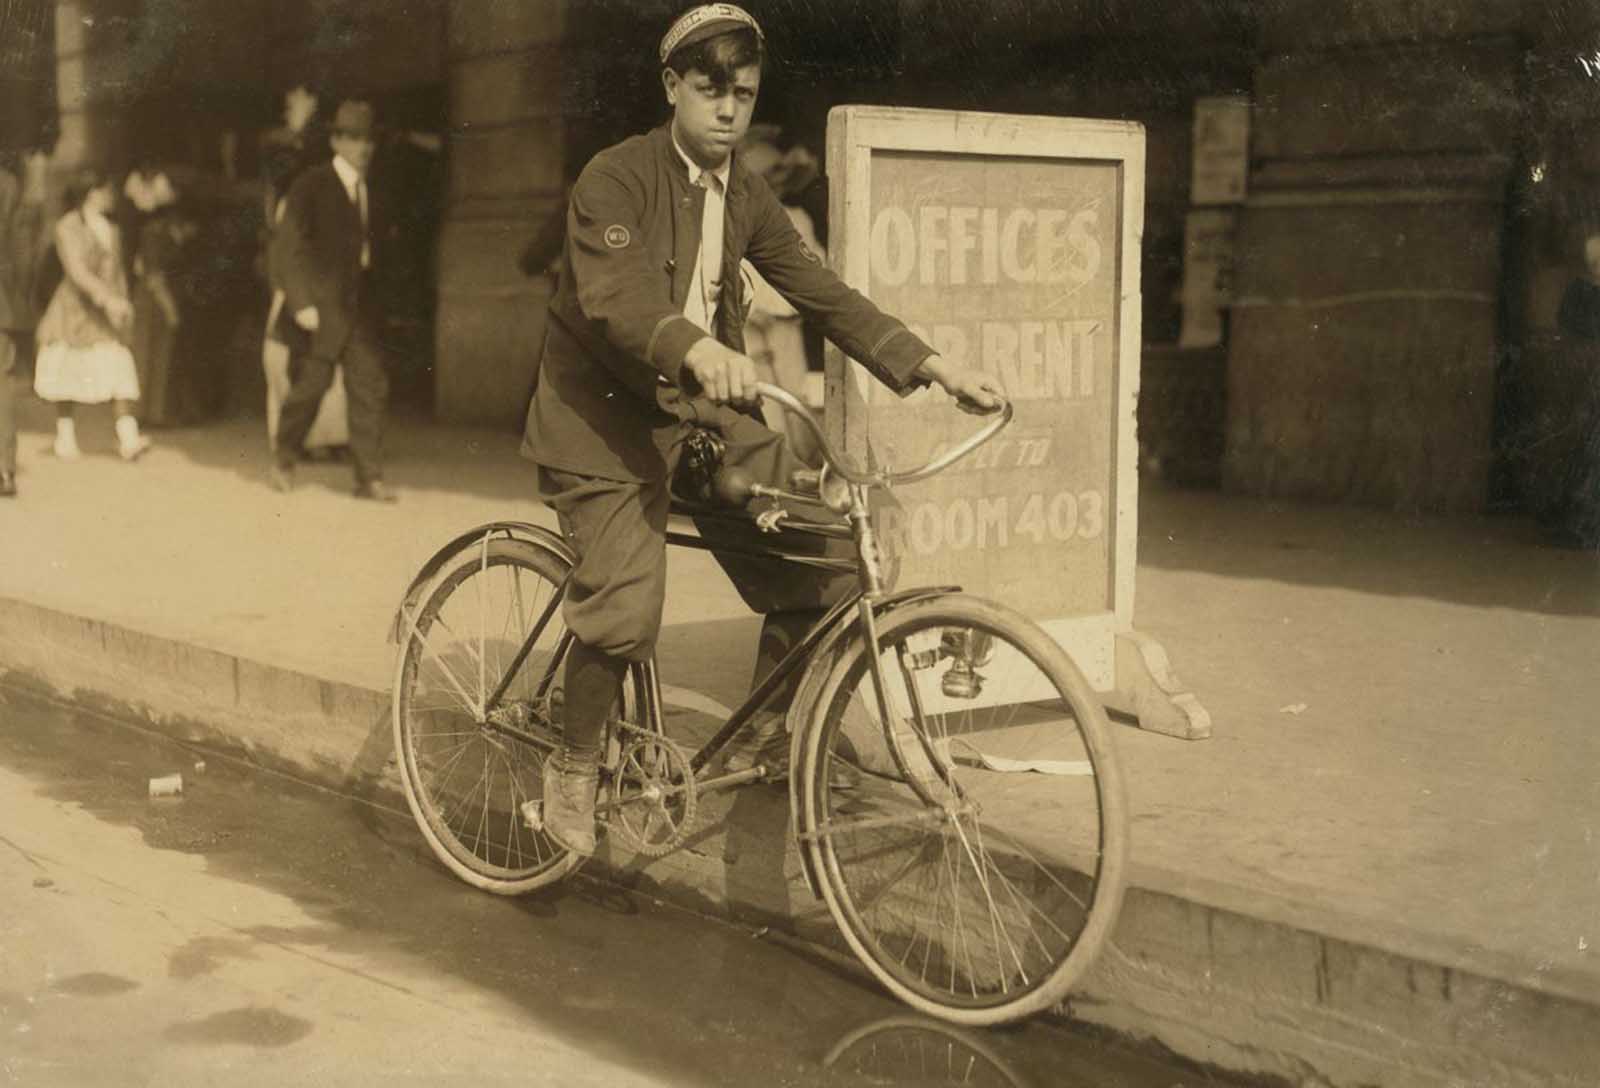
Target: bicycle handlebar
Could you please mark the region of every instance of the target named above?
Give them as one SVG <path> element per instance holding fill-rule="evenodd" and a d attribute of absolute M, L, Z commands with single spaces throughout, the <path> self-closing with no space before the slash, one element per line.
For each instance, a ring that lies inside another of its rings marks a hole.
<path fill-rule="evenodd" d="M 835 473 L 850 483 L 860 486 L 893 486 L 926 478 L 943 470 L 991 439 L 1010 423 L 1015 413 L 1010 400 L 1003 400 L 1001 409 L 992 421 L 951 449 L 939 454 L 917 469 L 899 472 L 886 468 L 871 472 L 860 470 L 828 442 L 820 422 L 809 408 L 788 391 L 765 382 L 756 382 L 753 391 L 760 397 L 771 400 L 804 423 L 816 439 L 827 463 Z"/>

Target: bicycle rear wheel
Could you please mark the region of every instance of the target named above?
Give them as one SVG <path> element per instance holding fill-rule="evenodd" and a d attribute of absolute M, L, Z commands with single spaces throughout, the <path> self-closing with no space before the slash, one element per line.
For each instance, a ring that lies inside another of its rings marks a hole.
<path fill-rule="evenodd" d="M 885 987 L 922 1012 L 963 1024 L 992 1024 L 1028 1015 L 1059 1002 L 1092 961 L 1108 936 L 1122 899 L 1127 831 L 1122 786 L 1103 711 L 1078 669 L 1047 633 L 1018 613 L 979 598 L 952 595 L 905 606 L 884 616 L 878 638 L 886 687 L 880 700 L 869 651 L 861 639 L 847 651 L 824 686 L 802 750 L 801 832 L 828 907 L 850 947 Z M 865 770 L 860 789 L 830 790 L 831 760 L 841 758 Z"/>
<path fill-rule="evenodd" d="M 398 763 L 408 804 L 426 841 L 440 861 L 468 884 L 499 894 L 520 894 L 560 879 L 577 866 L 578 859 L 523 823 L 522 804 L 542 798 L 544 760 L 559 745 L 564 659 L 570 641 L 559 602 L 570 567 L 563 557 L 521 539 L 491 537 L 472 544 L 447 561 L 414 615 L 403 619 L 393 701 L 394 736 Z M 634 665 L 624 686 L 624 716 L 642 705 L 642 671 Z"/>

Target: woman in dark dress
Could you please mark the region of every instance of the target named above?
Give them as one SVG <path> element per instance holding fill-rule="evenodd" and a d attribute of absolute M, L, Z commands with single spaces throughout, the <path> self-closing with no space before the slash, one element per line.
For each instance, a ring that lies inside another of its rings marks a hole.
<path fill-rule="evenodd" d="M 182 320 L 176 283 L 183 266 L 184 251 L 193 228 L 179 214 L 175 193 L 168 186 L 146 215 L 141 226 L 134 266 L 132 349 L 137 366 L 142 397 L 142 417 L 146 426 L 169 426 L 181 423 L 177 350 L 178 330 Z"/>

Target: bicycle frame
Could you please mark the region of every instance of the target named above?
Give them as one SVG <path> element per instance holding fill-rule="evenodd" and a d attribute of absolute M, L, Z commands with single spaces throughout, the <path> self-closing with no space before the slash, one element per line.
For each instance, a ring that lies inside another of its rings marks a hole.
<path fill-rule="evenodd" d="M 757 709 L 810 660 L 817 649 L 836 630 L 859 629 L 873 650 L 874 672 L 878 674 L 874 614 L 875 608 L 959 587 L 921 588 L 885 595 L 872 529 L 866 517 L 865 489 L 853 486 L 850 519 L 859 525 L 786 517 L 783 530 L 824 539 L 856 539 L 860 555 L 856 558 L 799 554 L 779 548 L 744 547 L 715 543 L 693 534 L 669 529 L 665 536 L 669 545 L 723 555 L 766 560 L 861 575 L 863 584 L 832 605 L 797 644 L 792 647 L 711 736 L 691 756 L 692 770 L 700 771 L 749 725 Z M 572 559 L 560 537 L 530 523 L 498 522 L 457 537 L 425 566 L 395 621 L 395 634 L 404 639 L 411 617 L 410 600 L 427 580 L 425 575 L 440 568 L 450 555 L 485 545 L 493 536 L 532 537 L 537 544 Z M 559 609 L 567 588 L 564 582 L 546 605 L 479 711 L 488 727 L 515 735 L 521 733 L 515 726 L 492 720 L 508 689 Z M 653 660 L 644 666 L 644 705 L 640 708 L 648 728 L 664 733 L 660 677 Z M 676 507 L 674 513 L 749 527 L 753 522 L 748 515 L 712 508 Z M 702 781 L 702 789 L 727 788 L 765 776 L 766 768 L 758 767 Z M 543 695 L 555 680 L 555 663 L 563 659 L 572 635 L 568 632 L 552 657 L 552 667 L 538 682 L 535 695 Z"/>
<path fill-rule="evenodd" d="M 668 529 L 667 544 L 724 555 L 789 563 L 859 576 L 860 586 L 835 603 L 734 710 L 720 728 L 691 757 L 691 768 L 698 772 L 749 724 L 755 711 L 807 661 L 834 629 L 844 629 L 843 617 L 853 609 L 857 614 L 854 624 L 868 648 L 878 708 L 888 734 L 889 704 L 874 617 L 881 607 L 932 594 L 960 591 L 958 586 L 919 588 L 886 596 L 881 556 L 869 515 L 868 496 L 871 488 L 925 478 L 971 451 L 1011 421 L 1012 410 L 1007 403 L 999 420 L 919 469 L 904 473 L 851 471 L 838 456 L 829 456 L 826 463 L 847 482 L 848 505 L 842 522 L 789 517 L 786 512 L 776 522 L 785 531 L 827 539 L 850 539 L 856 546 L 856 559 L 714 543 L 699 536 Z M 572 563 L 576 559 L 562 538 L 539 526 L 521 522 L 495 522 L 457 537 L 430 559 L 409 588 L 393 626 L 396 641 L 406 638 L 414 621 L 410 606 L 428 580 L 450 557 L 476 544 L 485 548 L 495 533 L 524 538 Z M 486 726 L 516 735 L 516 727 L 490 719 L 565 596 L 565 581 L 549 602 L 490 695 L 477 710 Z M 650 728 L 664 735 L 660 680 L 653 659 L 644 665 L 644 716 Z M 757 390 L 799 416 L 811 427 L 826 451 L 832 452 L 815 418 L 786 391 L 762 384 Z M 747 515 L 721 509 L 675 504 L 673 513 L 748 526 L 755 520 Z M 704 781 L 702 789 L 722 788 L 765 777 L 768 769 L 759 766 Z M 554 681 L 556 664 L 563 659 L 573 637 L 568 631 L 552 656 L 551 667 L 540 681 L 536 693 L 542 697 Z M 784 501 L 819 503 L 819 498 L 759 484 L 752 493 Z M 898 759 L 898 744 L 891 734 L 887 738 Z"/>

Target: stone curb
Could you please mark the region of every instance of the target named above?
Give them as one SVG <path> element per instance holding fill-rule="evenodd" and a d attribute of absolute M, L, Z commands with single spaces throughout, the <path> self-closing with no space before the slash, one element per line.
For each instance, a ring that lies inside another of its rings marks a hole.
<path fill-rule="evenodd" d="M 1274 905 L 1240 889 L 1206 888 L 1202 880 L 1136 868 L 1113 941 L 1066 1010 L 1079 1020 L 1158 1043 L 1193 1061 L 1299 1084 L 1460 1086 L 1589 1085 L 1600 1066 L 1600 997 L 1537 975 L 1441 964 L 1466 961 L 1391 931 L 1364 938 L 1357 922 L 1309 926 L 1273 919 Z M 186 741 L 220 748 L 326 787 L 404 807 L 393 768 L 388 694 L 0 597 L 0 684 L 103 711 Z M 593 865 L 609 879 L 709 913 L 793 932 L 809 941 L 838 946 L 826 909 L 808 894 L 786 829 L 787 803 L 780 790 L 748 790 L 705 797 L 699 831 L 685 848 L 658 860 L 603 848 Z"/>

